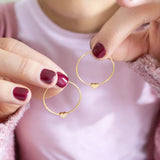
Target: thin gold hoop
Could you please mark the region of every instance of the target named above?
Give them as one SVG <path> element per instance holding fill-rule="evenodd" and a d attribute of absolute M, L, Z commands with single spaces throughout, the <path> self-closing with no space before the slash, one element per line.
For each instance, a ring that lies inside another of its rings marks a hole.
<path fill-rule="evenodd" d="M 104 81 L 100 83 L 88 83 L 83 80 L 80 76 L 78 72 L 78 67 L 81 60 L 81 59 L 87 55 L 93 53 L 90 51 L 86 53 L 79 58 L 76 65 L 76 74 L 79 80 L 83 83 L 89 86 L 90 86 L 95 89 L 99 87 L 101 85 L 102 85 L 107 82 L 111 79 L 115 71 L 115 65 L 111 57 L 108 57 L 108 58 L 112 63 L 112 67 L 113 65 L 112 70 L 112 72 L 110 76 L 108 77 L 109 78 Z"/>
<path fill-rule="evenodd" d="M 46 89 L 43 95 L 43 103 L 45 107 L 50 113 L 60 116 L 61 118 L 65 118 L 67 115 L 75 110 L 77 110 L 75 109 L 79 106 L 81 99 L 81 92 L 78 86 L 72 82 L 71 81 L 67 82 L 72 85 L 78 90 L 79 94 L 79 99 L 77 104 L 71 111 L 65 112 L 61 112 L 57 113 L 52 111 L 46 104 L 45 99 L 46 94 L 48 90 L 48 88 Z"/>

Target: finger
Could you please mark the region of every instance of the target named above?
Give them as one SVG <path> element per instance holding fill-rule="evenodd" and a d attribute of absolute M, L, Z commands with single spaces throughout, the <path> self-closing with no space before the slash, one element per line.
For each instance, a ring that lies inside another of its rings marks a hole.
<path fill-rule="evenodd" d="M 57 82 L 55 87 L 54 81 L 50 86 L 44 86 L 47 87 L 54 87 L 56 91 L 57 92 L 61 92 L 64 88 L 68 82 L 68 78 L 66 73 L 57 65 L 50 59 L 49 58 L 45 56 L 33 49 L 21 42 L 17 40 L 10 38 L 0 38 L 0 48 L 12 53 L 14 53 L 18 55 L 35 61 L 42 65 L 43 67 L 45 66 L 51 70 L 57 72 Z M 41 87 L 41 85 L 37 84 L 37 85 Z M 56 82 L 56 78 L 55 76 L 55 80 Z"/>
<path fill-rule="evenodd" d="M 160 51 L 159 53 L 160 49 L 160 44 L 159 46 L 160 42 L 160 35 L 159 37 L 160 33 L 160 25 L 159 20 L 157 21 L 152 21 L 150 25 L 149 34 L 150 45 L 149 50 L 150 55 L 160 61 L 160 53 L 159 55 Z"/>
<path fill-rule="evenodd" d="M 115 61 L 133 61 L 144 54 L 147 54 L 149 49 L 149 36 L 148 30 L 145 30 L 135 33 L 132 34 L 125 39 L 118 48 L 116 48 L 112 55 L 112 59 Z"/>
<path fill-rule="evenodd" d="M 120 6 L 127 7 L 136 7 L 137 6 L 146 4 L 151 3 L 160 3 L 160 0 L 117 0 L 117 1 Z"/>
<path fill-rule="evenodd" d="M 50 88 L 47 93 L 46 96 L 46 97 L 50 97 L 54 96 L 58 94 L 63 90 L 66 85 L 66 84 L 68 81 L 67 77 L 64 75 L 63 76 L 59 76 L 61 77 L 57 79 L 60 79 L 59 84 L 59 85 L 58 87 L 56 83 L 56 85 L 57 87 Z M 18 82 L 19 84 L 23 84 L 23 85 L 28 87 L 31 91 L 32 92 L 32 96 L 35 98 L 42 99 L 43 97 L 44 91 L 45 93 L 46 88 L 37 87 L 37 86 L 22 82 L 22 81 L 17 80 L 14 82 Z"/>
<path fill-rule="evenodd" d="M 116 48 L 134 31 L 140 26 L 157 18 L 160 14 L 160 4 L 156 5 L 157 4 L 154 4 L 150 5 L 146 5 L 133 8 L 123 8 L 121 7 L 102 28 L 98 34 L 92 39 L 91 44 L 92 52 L 94 57 L 100 59 L 104 59 L 112 55 Z"/>
<path fill-rule="evenodd" d="M 66 75 L 66 73 L 57 65 L 50 59 L 37 51 L 31 48 L 25 44 L 17 40 L 10 38 L 0 38 L 0 48 L 9 52 L 14 53 L 18 55 L 23 56 L 23 57 L 31 59 L 38 62 L 43 65 L 50 67 L 48 68 L 54 68 L 52 69 L 56 68 L 56 70 Z"/>
<path fill-rule="evenodd" d="M 28 103 L 31 98 L 31 93 L 30 89 L 29 89 L 26 87 L 22 85 L 11 82 L 9 82 L 5 80 L 0 80 L 0 86 L 1 90 L 0 95 L 0 102 L 3 103 L 7 103 L 19 105 L 23 105 L 27 103 Z"/>
<path fill-rule="evenodd" d="M 64 86 L 57 85 L 57 84 L 59 81 L 59 79 L 64 81 L 64 76 L 59 76 L 59 73 L 61 73 L 58 69 L 57 65 L 53 64 L 51 68 L 47 68 L 47 66 L 45 66 L 31 59 L 20 56 L 1 49 L 0 50 L 0 59 L 2 59 L 4 60 L 0 62 L 0 74 L 2 77 L 6 77 L 12 79 L 18 79 L 33 85 L 45 88 L 47 88 L 55 86 L 55 84 L 60 87 L 63 88 Z M 67 79 L 66 77 L 65 81 Z M 58 78 L 58 82 L 57 80 Z"/>

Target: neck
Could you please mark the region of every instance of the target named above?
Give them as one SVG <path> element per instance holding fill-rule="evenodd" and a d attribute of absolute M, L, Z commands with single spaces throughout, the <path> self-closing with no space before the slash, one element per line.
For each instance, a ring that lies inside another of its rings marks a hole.
<path fill-rule="evenodd" d="M 63 28 L 74 32 L 85 33 L 91 33 L 98 32 L 103 25 L 115 12 L 119 7 L 118 4 L 113 1 L 113 2 L 108 5 L 106 9 L 96 15 L 92 16 L 85 17 L 85 16 L 78 18 L 68 17 L 61 14 L 57 14 L 59 13 L 53 10 L 49 5 L 42 0 L 38 0 L 40 6 L 43 11 L 50 19 L 51 20 L 58 25 Z"/>

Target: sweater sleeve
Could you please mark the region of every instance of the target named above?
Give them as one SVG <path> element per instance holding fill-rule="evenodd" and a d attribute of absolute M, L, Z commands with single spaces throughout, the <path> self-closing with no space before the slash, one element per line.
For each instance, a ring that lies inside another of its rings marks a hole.
<path fill-rule="evenodd" d="M 159 97 L 160 97 L 160 62 L 153 58 L 152 56 L 148 55 L 144 55 L 135 61 L 131 63 L 131 61 L 129 64 L 132 69 L 144 78 L 144 80 L 148 82 L 152 87 L 155 94 Z M 159 112 L 156 117 L 156 123 L 154 127 L 152 138 L 150 140 L 148 148 L 148 156 L 147 160 L 160 160 L 160 112 Z"/>
<path fill-rule="evenodd" d="M 18 122 L 23 115 L 24 112 L 29 108 L 29 104 L 20 107 L 19 110 L 9 117 L 4 123 L 0 123 L 0 160 L 14 160 L 15 158 L 15 149 L 14 130 Z M 4 4 L 0 5 L 0 37 L 9 37 L 16 38 L 17 32 L 16 16 L 14 10 L 14 3 L 7 3 L 9 4 Z"/>
<path fill-rule="evenodd" d="M 14 160 L 15 158 L 14 141 L 14 130 L 18 122 L 23 115 L 23 114 L 29 107 L 29 102 L 27 105 L 23 106 L 21 106 L 19 110 L 8 118 L 5 123 L 0 123 L 0 160 Z"/>
<path fill-rule="evenodd" d="M 160 62 L 152 57 L 152 56 L 149 55 L 145 55 L 139 58 L 135 61 L 133 62 L 129 62 L 129 66 L 136 72 L 147 82 L 152 86 L 153 90 L 158 97 L 160 97 Z"/>

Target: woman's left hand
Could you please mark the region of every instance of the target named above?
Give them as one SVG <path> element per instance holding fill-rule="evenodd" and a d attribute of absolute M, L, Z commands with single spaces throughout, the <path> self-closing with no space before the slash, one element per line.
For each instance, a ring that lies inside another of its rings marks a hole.
<path fill-rule="evenodd" d="M 92 38 L 91 42 L 91 46 L 94 57 L 101 59 L 105 59 L 110 56 L 116 61 L 132 61 L 141 56 L 145 54 L 149 54 L 151 55 L 160 61 L 160 0 L 116 0 L 121 6 L 112 17 L 108 20 L 97 34 Z M 144 29 L 134 32 L 139 27 L 146 23 L 150 23 L 150 25 Z"/>

